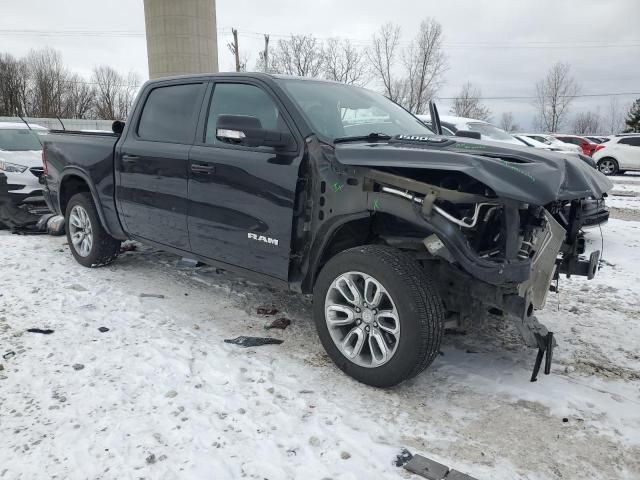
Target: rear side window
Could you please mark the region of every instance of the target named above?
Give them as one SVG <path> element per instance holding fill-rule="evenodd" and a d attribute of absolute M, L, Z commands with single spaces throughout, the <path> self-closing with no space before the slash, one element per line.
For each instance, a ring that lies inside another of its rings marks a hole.
<path fill-rule="evenodd" d="M 210 144 L 220 143 L 216 136 L 216 126 L 219 115 L 240 115 L 256 117 L 260 121 L 262 128 L 284 132 L 288 132 L 286 125 L 282 119 L 277 105 L 271 97 L 262 89 L 253 85 L 236 83 L 222 83 L 216 85 L 212 96 L 207 125 L 205 143 Z"/>
<path fill-rule="evenodd" d="M 203 83 L 195 84 L 175 85 L 156 88 L 148 95 L 138 126 L 138 135 L 141 139 L 146 140 L 189 144 L 193 142 L 200 106 L 200 99 Z"/>
<path fill-rule="evenodd" d="M 627 138 L 624 138 L 619 141 L 620 144 L 624 144 L 634 146 L 640 146 L 640 137 L 631 137 Z"/>

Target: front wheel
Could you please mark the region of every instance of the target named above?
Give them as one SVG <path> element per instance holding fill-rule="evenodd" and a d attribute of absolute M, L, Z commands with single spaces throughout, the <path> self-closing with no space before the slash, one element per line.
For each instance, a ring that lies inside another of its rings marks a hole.
<path fill-rule="evenodd" d="M 609 176 L 617 174 L 619 168 L 617 163 L 615 159 L 608 157 L 606 157 L 598 161 L 597 166 L 599 171 L 605 175 Z"/>
<path fill-rule="evenodd" d="M 67 239 L 72 253 L 77 262 L 86 267 L 97 267 L 106 265 L 115 260 L 119 253 L 121 242 L 110 236 L 104 229 L 100 221 L 93 199 L 89 193 L 83 192 L 75 195 L 71 198 L 66 208 L 65 221 Z"/>
<path fill-rule="evenodd" d="M 396 249 L 384 246 L 368 245 L 351 249 L 340 253 L 326 263 L 320 274 L 314 288 L 314 321 L 325 350 L 340 369 L 360 382 L 377 387 L 390 387 L 417 375 L 433 362 L 439 351 L 443 330 L 443 312 L 442 301 L 427 272 L 410 256 Z"/>

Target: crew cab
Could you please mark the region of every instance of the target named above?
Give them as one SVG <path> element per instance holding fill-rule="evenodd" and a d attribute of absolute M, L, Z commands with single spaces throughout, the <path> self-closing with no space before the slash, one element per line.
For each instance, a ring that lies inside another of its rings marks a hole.
<path fill-rule="evenodd" d="M 599 251 L 583 259 L 584 244 L 579 234 L 582 205 L 590 197 L 601 198 L 613 185 L 603 174 L 574 158 L 558 159 L 531 148 L 435 134 L 409 112 L 375 92 L 339 83 L 265 74 L 224 73 L 150 80 L 142 87 L 126 124 L 114 122 L 114 134 L 53 131 L 44 141 L 46 196 L 52 208 L 65 215 L 70 251 L 80 264 L 94 268 L 115 260 L 122 240 L 133 239 L 305 294 L 313 294 L 313 316 L 321 342 L 338 367 L 361 382 L 382 387 L 394 385 L 423 371 L 437 356 L 445 325 L 465 328 L 492 313 L 513 321 L 528 345 L 550 352 L 554 338 L 536 319 L 535 310 L 543 307 L 551 281 L 560 274 L 593 276 L 597 270 Z"/>

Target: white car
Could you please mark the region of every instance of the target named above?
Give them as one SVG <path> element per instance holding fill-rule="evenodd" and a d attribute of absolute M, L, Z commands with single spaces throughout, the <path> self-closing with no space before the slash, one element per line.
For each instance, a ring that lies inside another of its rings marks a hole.
<path fill-rule="evenodd" d="M 629 170 L 640 170 L 640 134 L 621 134 L 613 137 L 606 142 L 600 144 L 601 148 L 592 155 L 593 160 L 595 161 L 600 172 L 606 175 L 610 175 L 621 174 Z"/>
<path fill-rule="evenodd" d="M 43 172 L 41 145 L 39 135 L 47 132 L 47 128 L 37 125 L 31 125 L 31 130 L 23 123 L 0 122 L 0 173 L 6 175 L 9 188 L 9 197 L 16 205 L 25 204 L 39 205 L 44 204 L 43 191 L 43 186 L 39 183 L 39 179 Z"/>
<path fill-rule="evenodd" d="M 517 135 L 519 135 L 528 137 L 540 142 L 544 143 L 552 147 L 557 148 L 563 151 L 572 151 L 577 153 L 582 154 L 583 152 L 580 146 L 563 142 L 556 138 L 551 135 L 545 134 L 541 134 L 521 133 Z"/>
<path fill-rule="evenodd" d="M 482 140 L 509 143 L 515 145 L 522 146 L 522 143 L 511 135 L 503 130 L 487 122 L 463 117 L 447 116 L 441 116 L 440 119 L 442 127 L 446 128 L 455 133 L 459 131 L 470 131 L 480 133 Z M 417 115 L 418 118 L 425 123 L 430 124 L 431 120 L 429 115 Z"/>
<path fill-rule="evenodd" d="M 524 144 L 531 147 L 559 153 L 563 155 L 568 155 L 579 159 L 581 154 L 576 151 L 572 148 L 570 144 L 564 144 L 563 142 L 559 142 L 561 145 L 560 146 L 547 144 L 539 141 L 531 137 L 525 135 L 517 134 L 512 135 Z"/>

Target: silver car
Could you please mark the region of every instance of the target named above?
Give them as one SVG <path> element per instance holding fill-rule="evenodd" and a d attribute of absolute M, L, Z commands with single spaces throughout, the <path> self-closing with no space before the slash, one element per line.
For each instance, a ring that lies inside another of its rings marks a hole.
<path fill-rule="evenodd" d="M 44 204 L 43 187 L 39 182 L 40 177 L 43 173 L 43 168 L 39 135 L 46 134 L 48 129 L 38 125 L 30 125 L 30 129 L 23 123 L 0 122 L 0 172 L 6 176 L 9 187 L 9 197 L 12 202 L 17 205 L 27 204 L 36 207 Z"/>

